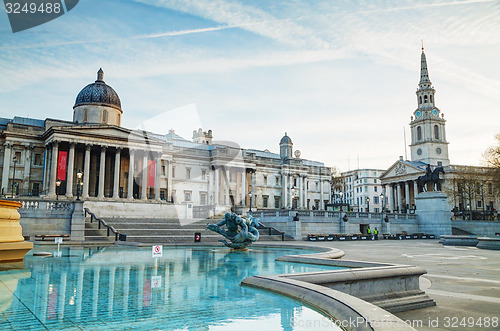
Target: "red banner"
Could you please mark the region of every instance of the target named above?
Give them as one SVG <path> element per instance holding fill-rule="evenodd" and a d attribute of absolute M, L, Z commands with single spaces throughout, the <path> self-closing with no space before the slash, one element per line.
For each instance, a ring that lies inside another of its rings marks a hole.
<path fill-rule="evenodd" d="M 55 178 L 58 179 L 62 181 L 66 180 L 66 173 L 67 155 L 68 151 L 59 151 L 59 157 L 57 178 Z"/>
<path fill-rule="evenodd" d="M 148 185 L 149 187 L 153 187 L 155 184 L 155 161 L 153 160 L 149 160 L 148 173 Z"/>

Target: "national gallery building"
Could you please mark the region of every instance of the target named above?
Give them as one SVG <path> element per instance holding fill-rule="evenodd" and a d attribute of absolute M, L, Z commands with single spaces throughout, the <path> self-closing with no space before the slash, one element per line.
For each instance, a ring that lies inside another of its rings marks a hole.
<path fill-rule="evenodd" d="M 103 71 L 99 70 L 96 81 L 84 87 L 77 96 L 73 109 L 73 122 L 51 119 L 44 120 L 16 117 L 9 119 L 0 117 L 0 155 L 1 195 L 5 197 L 20 196 L 71 201 L 78 197 L 85 201 L 108 201 L 166 203 L 183 204 L 188 203 L 198 206 L 210 205 L 219 211 L 235 208 L 271 208 L 323 209 L 331 200 L 330 186 L 331 170 L 322 163 L 300 158 L 300 152 L 294 151 L 291 138 L 285 133 L 279 144 L 279 154 L 268 151 L 236 148 L 231 146 L 212 143 L 213 133 L 201 130 L 193 131 L 192 141 L 182 138 L 172 130 L 167 134 L 160 134 L 139 130 L 132 130 L 121 127 L 122 109 L 120 100 L 115 90 L 104 82 Z"/>

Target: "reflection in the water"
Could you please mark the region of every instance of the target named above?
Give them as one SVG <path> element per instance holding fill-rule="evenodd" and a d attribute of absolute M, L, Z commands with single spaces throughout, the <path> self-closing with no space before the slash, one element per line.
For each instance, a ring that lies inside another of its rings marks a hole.
<path fill-rule="evenodd" d="M 221 327 L 244 321 L 275 320 L 277 329 L 294 330 L 289 321 L 310 310 L 289 299 L 258 290 L 238 286 L 242 279 L 255 275 L 324 270 L 326 267 L 273 262 L 276 257 L 288 254 L 298 254 L 296 250 L 254 248 L 250 251 L 232 252 L 219 248 L 167 248 L 156 265 L 149 249 L 108 247 L 104 248 L 65 248 L 61 258 L 26 256 L 24 262 L 31 274 L 23 272 L 28 278 L 13 277 L 18 286 L 9 285 L 5 271 L 0 271 L 0 296 L 5 319 L 0 319 L 0 329 L 4 323 L 15 329 L 38 328 L 64 328 L 78 325 L 85 328 L 99 328 L 114 327 L 166 329 L 207 329 L 211 326 Z M 9 287 L 14 294 L 7 303 L 3 298 Z"/>

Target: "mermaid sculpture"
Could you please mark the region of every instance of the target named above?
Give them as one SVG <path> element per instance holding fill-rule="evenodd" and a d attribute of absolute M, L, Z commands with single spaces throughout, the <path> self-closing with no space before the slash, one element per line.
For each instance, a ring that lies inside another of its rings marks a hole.
<path fill-rule="evenodd" d="M 253 242 L 257 241 L 259 237 L 259 233 L 257 229 L 258 224 L 252 216 L 243 217 L 233 213 L 226 213 L 223 219 L 218 224 L 208 224 L 207 229 L 218 233 L 225 237 L 228 240 L 221 239 L 220 241 L 226 246 L 235 249 L 244 249 L 251 245 Z M 226 229 L 221 228 L 225 225 Z"/>

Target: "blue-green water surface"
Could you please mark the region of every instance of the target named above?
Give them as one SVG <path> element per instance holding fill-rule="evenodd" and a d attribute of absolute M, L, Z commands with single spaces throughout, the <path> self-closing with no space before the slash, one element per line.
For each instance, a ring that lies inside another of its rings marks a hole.
<path fill-rule="evenodd" d="M 62 247 L 62 257 L 47 257 L 33 256 L 33 252 L 39 252 L 43 248 L 36 248 L 24 258 L 25 269 L 5 269 L 0 271 L 0 329 L 28 330 L 91 329 L 201 330 L 303 330 L 312 328 L 335 329 L 334 325 L 318 313 L 291 299 L 265 291 L 239 286 L 242 280 L 249 276 L 327 270 L 335 268 L 274 261 L 277 257 L 285 255 L 311 253 L 312 251 L 255 247 L 247 251 L 233 251 L 219 247 L 164 247 L 163 256 L 155 262 L 150 248 L 110 247 L 100 248 Z"/>

